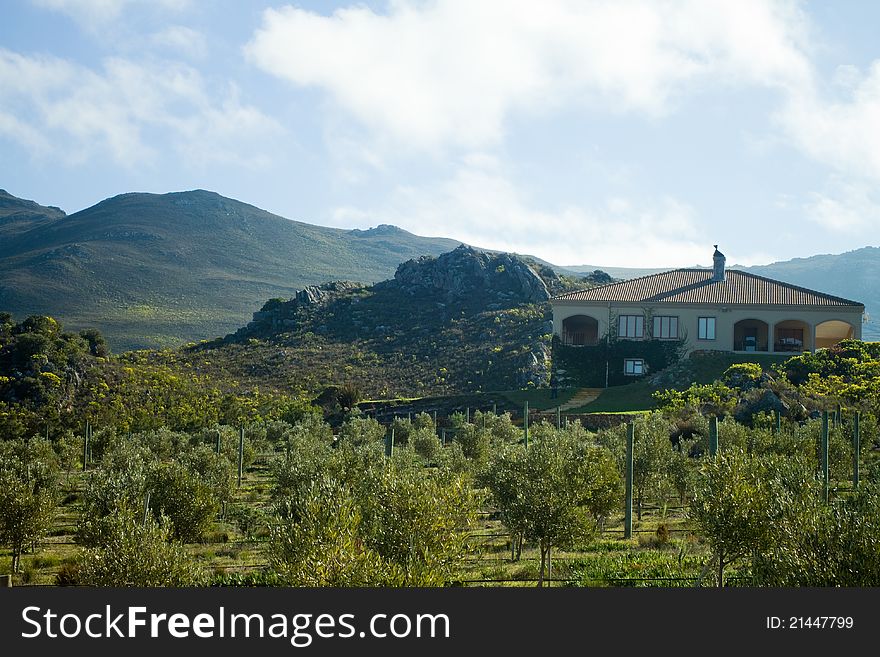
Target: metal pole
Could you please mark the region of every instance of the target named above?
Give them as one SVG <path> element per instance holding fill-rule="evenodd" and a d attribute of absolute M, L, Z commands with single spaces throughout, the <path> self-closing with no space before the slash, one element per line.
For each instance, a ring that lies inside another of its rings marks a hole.
<path fill-rule="evenodd" d="M 493 402 L 492 409 L 492 411 L 493 415 L 497 415 L 497 402 Z"/>
<path fill-rule="evenodd" d="M 853 487 L 857 489 L 859 485 L 859 480 L 860 436 L 860 411 L 855 411 L 853 419 Z"/>
<path fill-rule="evenodd" d="M 469 424 L 470 422 L 470 407 L 466 407 L 466 424 Z"/>
<path fill-rule="evenodd" d="M 632 536 L 632 516 L 633 494 L 633 457 L 634 435 L 634 423 L 627 424 L 626 456 L 625 493 L 625 513 L 624 538 L 629 540 Z"/>
<path fill-rule="evenodd" d="M 82 465 L 82 470 L 85 471 L 87 466 L 88 456 L 89 429 L 89 424 L 87 420 L 84 432 L 83 452 Z"/>
<path fill-rule="evenodd" d="M 244 428 L 241 424 L 239 435 L 239 442 L 238 465 L 238 487 L 240 487 L 242 482 L 243 472 L 243 455 L 244 433 Z"/>
<path fill-rule="evenodd" d="M 556 410 L 556 425 L 558 430 L 561 429 L 561 407 L 557 405 Z"/>
<path fill-rule="evenodd" d="M 718 431 L 717 416 L 711 416 L 709 424 L 709 453 L 710 457 L 714 457 L 717 453 L 718 449 Z"/>
<path fill-rule="evenodd" d="M 435 409 L 433 412 L 433 422 L 435 430 L 437 429 L 437 412 Z"/>
<path fill-rule="evenodd" d="M 446 429 L 444 428 L 442 429 L 441 430 L 441 435 L 442 445 L 445 446 L 446 444 Z"/>
<path fill-rule="evenodd" d="M 821 457 L 821 463 L 823 482 L 823 501 L 828 501 L 829 495 L 829 474 L 828 451 L 829 425 L 829 414 L 827 410 L 822 413 Z"/>
<path fill-rule="evenodd" d="M 524 403 L 524 414 L 523 418 L 524 438 L 525 446 L 528 447 L 529 443 L 529 405 L 527 399 Z"/>
<path fill-rule="evenodd" d="M 390 433 L 386 435 L 385 448 L 385 453 L 386 457 L 392 457 L 394 448 L 394 439 L 395 435 L 394 431 L 394 427 L 391 427 Z"/>

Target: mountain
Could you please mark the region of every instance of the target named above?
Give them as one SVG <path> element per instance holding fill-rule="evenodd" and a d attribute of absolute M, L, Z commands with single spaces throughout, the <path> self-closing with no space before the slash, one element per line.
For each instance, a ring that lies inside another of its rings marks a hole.
<path fill-rule="evenodd" d="M 0 242 L 30 229 L 48 224 L 66 216 L 64 212 L 59 208 L 51 206 L 42 206 L 33 201 L 19 198 L 9 194 L 6 190 L 0 189 Z"/>
<path fill-rule="evenodd" d="M 349 230 L 321 227 L 287 219 L 209 191 L 197 190 L 165 194 L 130 193 L 114 197 L 71 215 L 1 192 L 0 210 L 0 309 L 17 315 L 46 314 L 55 316 L 71 329 L 94 325 L 103 331 L 114 350 L 166 346 L 222 335 L 246 323 L 259 299 L 291 296 L 299 289 L 339 277 L 369 283 L 389 278 L 401 261 L 424 255 L 437 255 L 459 245 L 450 239 L 420 237 L 393 226 L 383 225 L 367 230 Z"/>
<path fill-rule="evenodd" d="M 246 385 L 316 393 L 329 384 L 351 383 L 371 398 L 515 389 L 547 381 L 552 327 L 549 296 L 564 291 L 571 282 L 557 276 L 553 270 L 507 253 L 484 252 L 461 246 L 438 257 L 425 256 L 402 263 L 391 279 L 369 286 L 342 281 L 307 287 L 288 300 L 273 299 L 264 304 L 248 325 L 224 338 L 177 351 L 175 359 L 193 373 L 210 375 L 217 380 L 237 380 Z"/>

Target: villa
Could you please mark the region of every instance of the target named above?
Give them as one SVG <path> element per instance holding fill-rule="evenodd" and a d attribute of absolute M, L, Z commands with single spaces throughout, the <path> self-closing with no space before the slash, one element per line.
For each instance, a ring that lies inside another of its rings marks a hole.
<path fill-rule="evenodd" d="M 736 352 L 785 353 L 809 351 L 829 347 L 846 338 L 860 339 L 864 304 L 737 270 L 725 270 L 725 257 L 715 246 L 712 269 L 691 268 L 674 270 L 560 295 L 551 299 L 554 333 L 565 346 L 596 346 L 605 336 L 622 340 L 683 340 L 686 352 L 697 350 L 720 350 Z M 645 364 L 638 359 L 625 359 L 625 374 L 637 376 L 644 373 Z"/>

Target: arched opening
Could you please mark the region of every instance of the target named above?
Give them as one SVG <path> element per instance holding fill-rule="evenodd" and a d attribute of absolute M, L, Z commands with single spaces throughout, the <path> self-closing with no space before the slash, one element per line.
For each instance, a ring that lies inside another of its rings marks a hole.
<path fill-rule="evenodd" d="M 581 346 L 593 346 L 598 344 L 598 322 L 595 318 L 584 315 L 574 315 L 563 320 L 562 325 L 562 341 L 564 345 Z"/>
<path fill-rule="evenodd" d="M 800 352 L 812 350 L 812 334 L 810 326 L 805 322 L 798 320 L 786 320 L 774 324 L 773 352 Z"/>
<path fill-rule="evenodd" d="M 733 347 L 734 351 L 757 352 L 765 352 L 769 351 L 769 327 L 767 323 L 763 321 L 755 319 L 746 319 L 738 321 L 734 325 L 733 339 L 734 341 Z"/>
<path fill-rule="evenodd" d="M 815 329 L 815 349 L 826 348 L 833 346 L 842 340 L 854 338 L 854 329 L 849 323 L 839 320 L 828 320 L 817 325 Z"/>

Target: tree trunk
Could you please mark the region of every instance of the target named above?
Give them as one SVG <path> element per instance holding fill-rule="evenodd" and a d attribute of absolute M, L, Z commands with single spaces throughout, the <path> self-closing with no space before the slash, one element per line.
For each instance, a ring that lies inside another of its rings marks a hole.
<path fill-rule="evenodd" d="M 719 552 L 718 580 L 718 587 L 722 589 L 723 585 L 724 580 L 723 579 L 724 569 L 725 565 L 722 552 Z"/>

